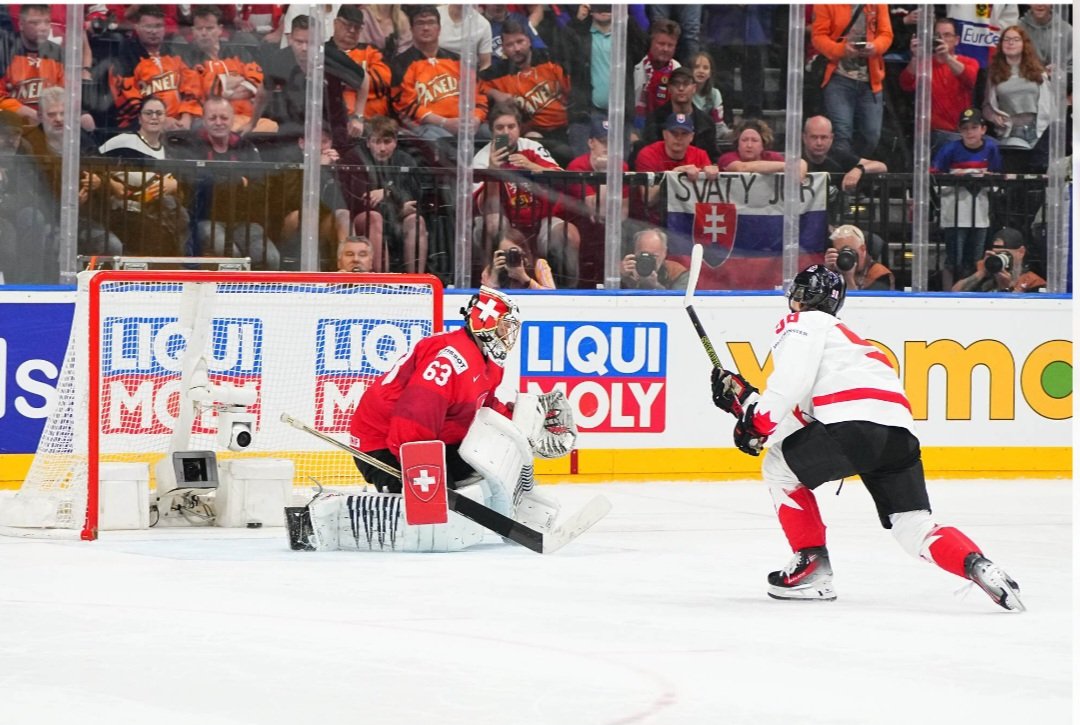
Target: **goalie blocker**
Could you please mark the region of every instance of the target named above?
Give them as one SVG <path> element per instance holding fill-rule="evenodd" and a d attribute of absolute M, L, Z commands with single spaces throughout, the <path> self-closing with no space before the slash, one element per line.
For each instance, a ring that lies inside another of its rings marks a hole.
<path fill-rule="evenodd" d="M 335 492 L 319 493 L 307 507 L 288 510 L 290 545 L 296 550 L 457 551 L 481 542 L 485 529 L 447 509 L 447 487 L 544 534 L 553 529 L 560 510 L 558 502 L 536 491 L 533 470 L 533 454 L 550 459 L 571 451 L 578 435 L 567 399 L 561 391 L 540 395 L 518 393 L 511 420 L 490 408 L 480 408 L 461 445 L 451 447 L 470 475 L 449 481 L 456 471 L 447 468 L 442 441 L 420 441 L 401 446 L 404 481 L 393 480 L 405 493 L 367 492 L 350 496 Z M 361 468 L 377 471 L 382 482 L 395 477 L 365 463 Z M 458 476 L 466 470 L 458 465 Z"/>

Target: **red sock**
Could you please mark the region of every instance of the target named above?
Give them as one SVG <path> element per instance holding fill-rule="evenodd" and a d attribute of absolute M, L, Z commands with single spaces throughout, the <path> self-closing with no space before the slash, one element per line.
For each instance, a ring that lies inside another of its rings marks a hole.
<path fill-rule="evenodd" d="M 944 527 L 938 526 L 931 531 L 927 538 L 930 542 L 928 550 L 933 562 L 941 568 L 962 578 L 967 578 L 964 569 L 964 562 L 967 556 L 972 553 L 981 553 L 979 547 L 960 531 L 953 527 Z"/>
<path fill-rule="evenodd" d="M 825 528 L 814 494 L 810 489 L 801 486 L 792 492 L 786 495 L 802 509 L 785 504 L 780 505 L 777 510 L 778 519 L 794 553 L 805 548 L 825 546 Z"/>

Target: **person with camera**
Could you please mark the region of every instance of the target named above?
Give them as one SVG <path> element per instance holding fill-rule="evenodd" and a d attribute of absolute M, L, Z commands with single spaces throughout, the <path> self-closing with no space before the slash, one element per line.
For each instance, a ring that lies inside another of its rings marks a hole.
<path fill-rule="evenodd" d="M 955 127 L 955 120 L 964 109 L 972 105 L 979 68 L 978 60 L 956 53 L 960 39 L 954 21 L 948 18 L 939 18 L 935 21 L 931 75 L 931 152 L 935 154 L 941 146 L 950 141 L 960 139 Z M 901 90 L 914 94 L 916 84 L 917 50 L 919 46 L 917 34 L 913 34 L 910 42 L 911 60 L 898 77 Z"/>
<path fill-rule="evenodd" d="M 481 277 L 481 285 L 495 289 L 515 289 L 554 290 L 556 286 L 550 266 L 545 259 L 536 257 L 532 252 L 524 235 L 513 229 L 507 229 L 493 253 L 492 262 L 483 269 Z"/>
<path fill-rule="evenodd" d="M 1004 227 L 996 233 L 990 247 L 985 250 L 983 258 L 976 263 L 976 272 L 970 276 L 960 280 L 951 289 L 955 292 L 1014 292 L 1019 293 L 1036 292 L 1045 287 L 1046 281 L 1036 270 L 1034 265 L 1028 255 L 1028 249 L 1021 233 L 1015 229 Z"/>
<path fill-rule="evenodd" d="M 895 282 L 893 274 L 886 266 L 874 260 L 868 250 L 864 234 L 861 229 L 853 225 L 842 225 L 834 230 L 830 237 L 832 246 L 825 251 L 824 262 L 827 268 L 837 271 L 844 277 L 847 289 L 864 290 L 895 290 Z"/>
<path fill-rule="evenodd" d="M 579 276 L 580 235 L 576 226 L 562 218 L 562 202 L 541 178 L 545 172 L 562 170 L 544 146 L 537 141 L 522 136 L 521 114 L 516 105 L 499 103 L 493 108 L 489 120 L 493 141 L 479 150 L 473 158 L 473 168 L 511 173 L 478 175 L 479 180 L 474 185 L 474 198 L 481 217 L 478 222 L 483 256 L 489 255 L 508 227 L 520 231 L 528 238 L 534 240 L 539 254 L 552 257 L 564 287 L 576 287 Z"/>
<path fill-rule="evenodd" d="M 634 238 L 634 251 L 624 257 L 621 263 L 621 288 L 626 289 L 653 290 L 687 290 L 689 273 L 686 267 L 667 258 L 667 235 L 661 228 L 650 228 L 638 232 Z"/>
<path fill-rule="evenodd" d="M 864 157 L 873 152 L 880 140 L 884 107 L 883 82 L 885 75 L 884 55 L 892 44 L 893 37 L 888 4 L 814 4 L 811 40 L 813 47 L 828 59 L 822 83 L 825 114 L 832 122 L 836 136 L 835 143 L 837 147 Z"/>

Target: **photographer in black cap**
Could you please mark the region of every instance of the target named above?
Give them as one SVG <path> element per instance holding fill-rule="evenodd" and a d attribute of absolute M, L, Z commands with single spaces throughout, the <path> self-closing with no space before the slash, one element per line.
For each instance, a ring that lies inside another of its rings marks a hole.
<path fill-rule="evenodd" d="M 1029 255 L 1029 250 L 1020 231 L 1008 227 L 1004 227 L 994 235 L 990 248 L 985 250 L 983 258 L 977 261 L 975 273 L 958 281 L 951 289 L 955 292 L 1036 292 L 1045 287 L 1046 281 L 1037 270 L 1035 261 Z"/>

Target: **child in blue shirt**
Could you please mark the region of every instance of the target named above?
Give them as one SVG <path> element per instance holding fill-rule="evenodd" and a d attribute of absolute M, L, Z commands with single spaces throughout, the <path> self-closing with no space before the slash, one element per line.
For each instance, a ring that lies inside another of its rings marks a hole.
<path fill-rule="evenodd" d="M 982 184 L 940 184 L 941 213 L 940 225 L 946 250 L 946 262 L 942 272 L 942 289 L 950 291 L 955 280 L 968 276 L 974 272 L 977 258 L 984 249 L 989 231 L 989 187 Z M 1002 173 L 1002 158 L 997 142 L 986 135 L 986 129 L 980 110 L 969 107 L 961 113 L 958 128 L 961 138 L 944 144 L 933 158 L 931 173 L 943 173 L 982 176 L 988 173 Z"/>

